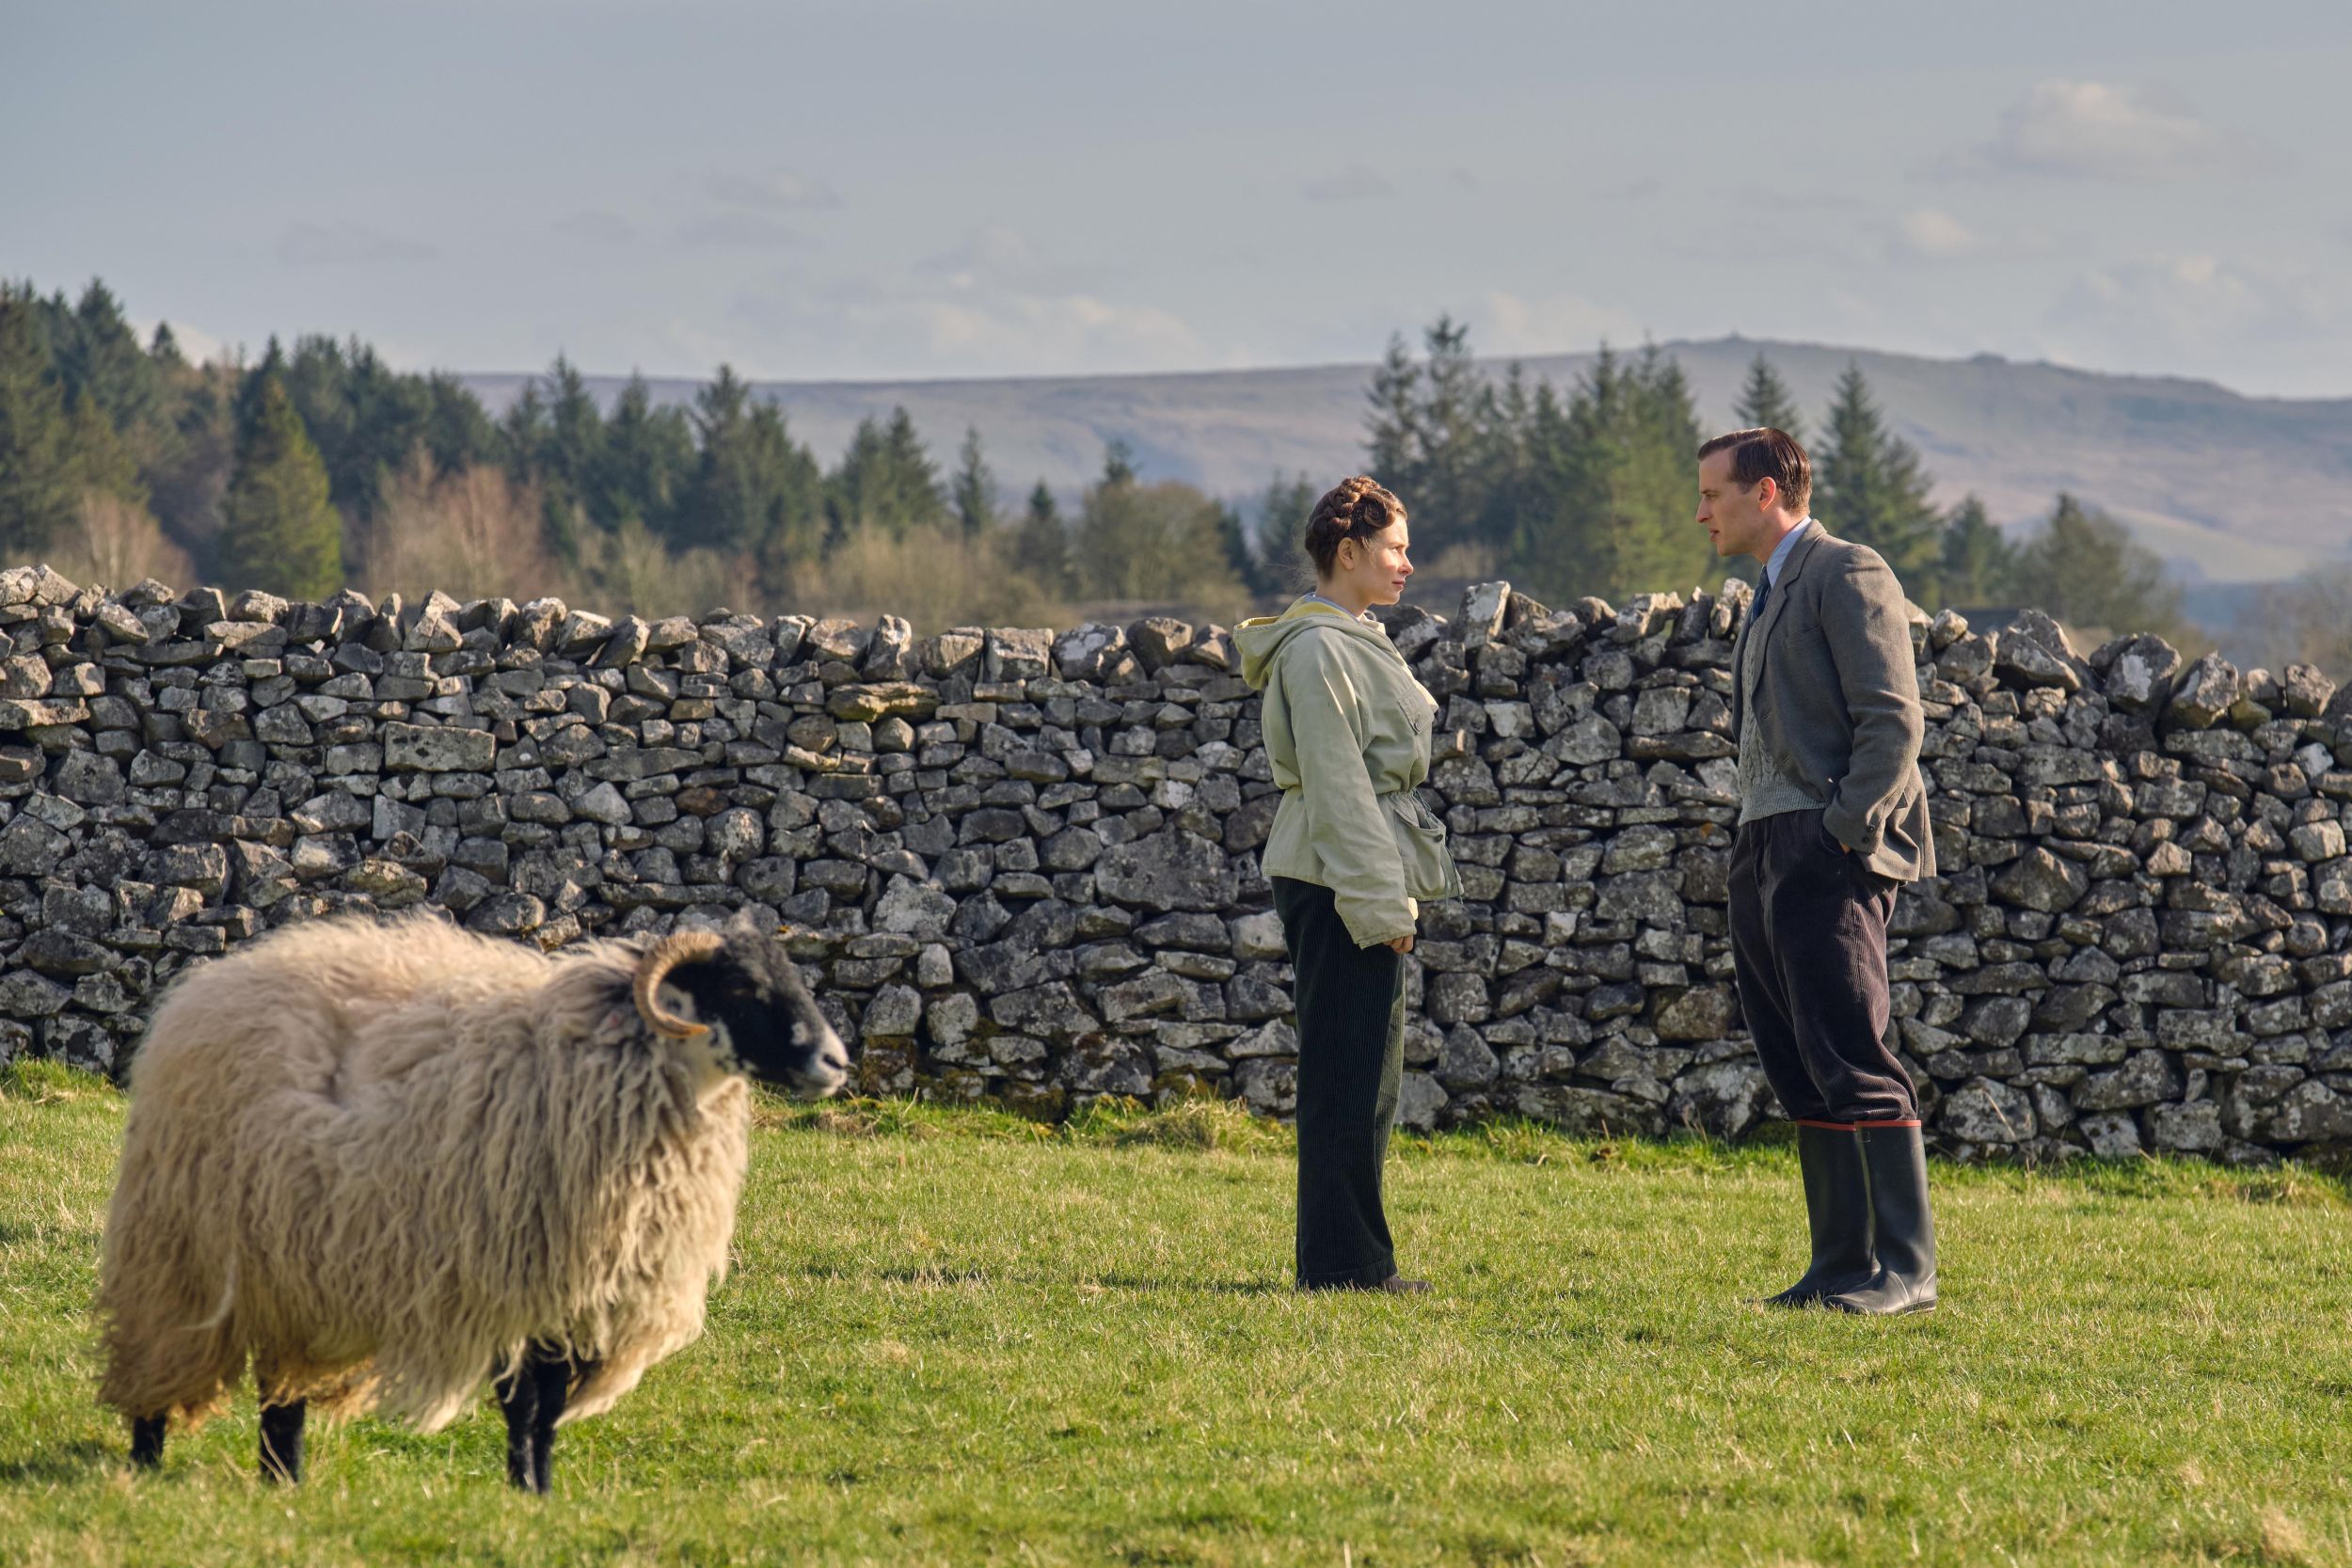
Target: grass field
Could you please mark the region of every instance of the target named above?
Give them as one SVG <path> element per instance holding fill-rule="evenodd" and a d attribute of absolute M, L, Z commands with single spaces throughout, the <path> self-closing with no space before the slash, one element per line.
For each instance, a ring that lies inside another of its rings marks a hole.
<path fill-rule="evenodd" d="M 118 1423 L 95 1405 L 86 1307 L 123 1104 L 104 1085 L 38 1063 L 0 1075 L 0 1562 L 45 1564 L 996 1562 L 1258 1563 L 2323 1563 L 2351 1560 L 2352 1209 L 2332 1179 L 2159 1164 L 2041 1174 L 1938 1169 L 1944 1308 L 1893 1323 L 1759 1311 L 1746 1298 L 1787 1282 L 1801 1260 L 1794 1162 L 1785 1149 L 1579 1144 L 1522 1127 L 1410 1143 L 1391 1166 L 1392 1211 L 1406 1265 L 1438 1283 L 1432 1298 L 1297 1297 L 1286 1288 L 1291 1169 L 1288 1135 L 1216 1106 L 1104 1116 L 1056 1132 L 984 1114 L 870 1105 L 763 1109 L 732 1277 L 712 1301 L 710 1331 L 605 1418 L 564 1430 L 550 1499 L 508 1493 L 494 1404 L 429 1439 L 373 1420 L 312 1430 L 310 1481 L 295 1491 L 258 1483 L 251 1400 L 193 1438 L 174 1437 L 160 1476 L 133 1478 Z"/>

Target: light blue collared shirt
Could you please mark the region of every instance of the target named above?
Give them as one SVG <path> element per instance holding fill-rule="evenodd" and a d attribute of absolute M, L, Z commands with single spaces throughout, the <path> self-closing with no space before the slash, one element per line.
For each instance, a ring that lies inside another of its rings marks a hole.
<path fill-rule="evenodd" d="M 1776 586 L 1780 569 L 1788 556 L 1805 532 L 1813 520 L 1808 516 L 1784 537 L 1764 565 L 1763 572 L 1767 581 Z"/>

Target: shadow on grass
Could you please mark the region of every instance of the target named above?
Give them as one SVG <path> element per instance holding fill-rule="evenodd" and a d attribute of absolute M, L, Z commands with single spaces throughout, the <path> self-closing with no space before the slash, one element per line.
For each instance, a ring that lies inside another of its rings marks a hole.
<path fill-rule="evenodd" d="M 1031 1146 L 1294 1157 L 1293 1129 L 1252 1116 L 1238 1102 L 1197 1096 L 1152 1107 L 1124 1097 L 1104 1097 L 1059 1123 L 1040 1122 L 990 1105 L 941 1105 L 903 1100 L 853 1100 L 811 1106 L 763 1096 L 756 1124 L 765 1131 L 851 1138 L 977 1139 Z M 2208 1199 L 2296 1207 L 2352 1207 L 2352 1151 L 2312 1148 L 2296 1160 L 2250 1169 L 2172 1154 L 2105 1160 L 2084 1156 L 2053 1163 L 1958 1163 L 1931 1152 L 1931 1178 L 1941 1185 L 2078 1194 L 2099 1198 Z M 1684 1129 L 1661 1138 L 1606 1132 L 1581 1134 L 1526 1117 L 1507 1117 L 1433 1133 L 1398 1132 L 1391 1153 L 1407 1160 L 1468 1160 L 1579 1169 L 1617 1169 L 1662 1174 L 1794 1179 L 1795 1157 L 1789 1125 L 1772 1121 L 1732 1142 Z"/>
<path fill-rule="evenodd" d="M 91 1470 L 122 1462 L 125 1452 L 98 1440 L 84 1438 L 51 1450 L 22 1458 L 0 1460 L 0 1486 L 26 1483 L 56 1483 L 85 1479 Z"/>
<path fill-rule="evenodd" d="M 1189 1279 L 1113 1274 L 1073 1278 L 1066 1275 L 1026 1270 L 993 1271 L 983 1268 L 936 1264 L 894 1267 L 865 1271 L 813 1264 L 789 1271 L 807 1278 L 832 1280 L 864 1279 L 927 1289 L 959 1288 L 981 1290 L 999 1285 L 1035 1288 L 1132 1292 L 1175 1292 L 1248 1296 L 1276 1296 L 1289 1293 L 1292 1288 L 1286 1280 L 1240 1280 Z"/>
<path fill-rule="evenodd" d="M 1270 1280 L 1185 1280 L 1113 1274 L 1096 1276 L 1086 1283 L 1106 1290 L 1143 1292 L 1165 1291 L 1224 1294 L 1257 1297 L 1291 1294 L 1292 1287 L 1289 1283 Z"/>

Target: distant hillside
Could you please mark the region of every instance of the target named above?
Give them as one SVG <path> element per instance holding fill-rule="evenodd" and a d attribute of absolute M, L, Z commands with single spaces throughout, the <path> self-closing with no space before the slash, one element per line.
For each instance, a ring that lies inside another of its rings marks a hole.
<path fill-rule="evenodd" d="M 2250 399 L 2207 382 L 2094 373 L 1986 356 L 1961 361 L 1735 338 L 1665 345 L 1690 376 L 1705 422 L 1726 422 L 1741 378 L 1757 350 L 1767 353 L 1807 411 L 1820 410 L 1848 360 L 1858 361 L 1898 430 L 1922 450 L 1946 501 L 1976 490 L 2004 525 L 2045 515 L 2056 492 L 2068 489 L 2115 514 L 2186 578 L 2226 584 L 2286 578 L 2319 562 L 2352 562 L 2352 401 Z M 861 418 L 905 404 L 945 466 L 966 425 L 978 427 L 1009 505 L 1040 476 L 1058 490 L 1073 491 L 1096 474 L 1106 440 L 1126 440 L 1145 474 L 1183 478 L 1227 497 L 1258 492 L 1277 470 L 1336 477 L 1360 466 L 1368 364 L 1196 373 L 895 383 L 761 383 L 758 389 L 785 408 L 796 435 L 830 463 Z M 1527 359 L 1528 372 L 1565 385 L 1590 363 L 1590 355 Z M 512 400 L 523 377 L 508 374 L 465 378 L 493 408 Z M 654 381 L 662 402 L 691 400 L 694 381 Z M 593 384 L 609 402 L 622 379 L 597 376 Z"/>

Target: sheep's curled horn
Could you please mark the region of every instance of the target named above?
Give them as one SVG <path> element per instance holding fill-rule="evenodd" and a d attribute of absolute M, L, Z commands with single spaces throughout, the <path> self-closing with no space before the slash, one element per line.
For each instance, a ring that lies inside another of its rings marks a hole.
<path fill-rule="evenodd" d="M 671 971 L 680 965 L 710 958 L 724 949 L 724 940 L 720 934 L 707 930 L 675 932 L 659 940 L 641 957 L 634 975 L 633 995 L 636 1007 L 651 1029 L 672 1038 L 689 1038 L 707 1032 L 708 1025 L 692 1022 L 666 1011 L 658 999 L 658 989 Z"/>

